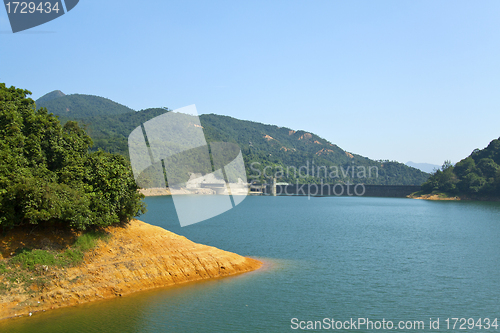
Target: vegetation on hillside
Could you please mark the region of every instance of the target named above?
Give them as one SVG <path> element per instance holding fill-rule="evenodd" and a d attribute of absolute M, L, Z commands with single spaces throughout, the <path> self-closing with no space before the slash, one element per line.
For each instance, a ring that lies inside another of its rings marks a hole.
<path fill-rule="evenodd" d="M 126 113 L 135 112 L 132 109 L 103 97 L 88 95 L 75 94 L 62 96 L 55 91 L 41 97 L 37 101 L 37 107 L 39 108 L 44 107 L 50 110 L 50 112 L 59 116 L 62 120 L 66 120 L 76 118 L 81 118 L 105 115 L 116 115 Z"/>
<path fill-rule="evenodd" d="M 481 150 L 477 149 L 472 152 L 470 156 L 453 165 L 448 160 L 444 163 L 441 169 L 436 171 L 423 185 L 422 192 L 424 194 L 442 192 L 451 195 L 462 195 L 473 198 L 490 197 L 500 197 L 500 138 L 491 141 L 487 147 Z"/>
<path fill-rule="evenodd" d="M 53 92 L 48 93 L 36 100 L 36 104 L 39 106 L 49 101 L 65 96 L 65 95 L 62 91 L 58 90 L 51 91 Z"/>
<path fill-rule="evenodd" d="M 3 82 L 0 86 L 0 226 L 5 230 L 18 226 L 35 225 L 59 225 L 65 227 L 84 230 L 90 227 L 99 227 L 126 222 L 144 211 L 142 196 L 138 193 L 129 162 L 122 156 L 101 151 L 89 152 L 93 141 L 75 121 L 68 121 L 63 127 L 57 118 L 44 108 L 36 109 L 35 102 L 28 97 L 29 91 L 13 87 L 7 88 Z"/>
<path fill-rule="evenodd" d="M 323 181 L 324 183 L 349 182 L 354 183 L 404 185 L 420 185 L 428 178 L 428 174 L 395 161 L 374 161 L 362 156 L 350 153 L 314 134 L 303 131 L 294 131 L 287 128 L 236 119 L 231 117 L 212 114 L 199 116 L 207 142 L 226 142 L 235 143 L 241 148 L 246 167 L 248 180 L 266 181 L 272 176 L 277 176 L 278 181 L 294 183 L 311 183 Z M 128 136 L 136 127 L 149 120 L 168 111 L 168 109 L 156 108 L 122 115 L 91 117 L 79 119 L 79 123 L 83 124 L 94 141 L 94 149 L 98 148 L 107 151 L 124 155 L 128 158 Z M 301 177 L 297 171 L 302 167 Z M 318 176 L 318 167 L 322 173 Z"/>
<path fill-rule="evenodd" d="M 208 143 L 220 141 L 235 143 L 241 148 L 246 167 L 247 179 L 263 182 L 275 176 L 282 182 L 298 183 L 353 183 L 403 185 L 419 185 L 426 181 L 429 175 L 419 170 L 394 161 L 376 161 L 354 154 L 348 153 L 336 145 L 314 134 L 282 127 L 241 120 L 226 116 L 211 114 L 199 116 Z M 49 112 L 54 112 L 62 122 L 74 120 L 84 127 L 94 141 L 93 150 L 101 149 L 107 152 L 120 154 L 128 158 L 128 135 L 141 124 L 169 111 L 165 108 L 156 108 L 115 114 L 114 110 L 96 112 L 87 110 L 91 106 L 82 102 L 71 114 L 48 105 Z M 78 96 L 82 99 L 88 98 L 92 100 L 94 96 L 78 95 L 70 95 L 53 100 L 53 102 L 60 101 L 72 96 Z"/>
<path fill-rule="evenodd" d="M 128 135 L 137 127 L 149 120 L 168 111 L 168 109 L 156 108 L 135 112 L 131 112 L 117 115 L 105 116 L 98 116 L 83 118 L 73 118 L 85 128 L 87 132 L 92 138 L 94 145 L 92 150 L 96 150 L 100 149 L 112 153 L 116 153 L 129 158 L 128 145 Z"/>
<path fill-rule="evenodd" d="M 200 116 L 201 123 L 208 141 L 223 141 L 237 143 L 242 151 L 249 179 L 256 179 L 264 182 L 268 176 L 277 176 L 278 181 L 293 183 L 318 183 L 322 181 L 326 183 L 351 183 L 403 185 L 419 185 L 427 179 L 428 174 L 400 163 L 388 161 L 375 161 L 359 155 L 347 152 L 336 145 L 314 134 L 303 131 L 295 131 L 288 128 L 235 119 L 231 117 L 210 114 Z"/>

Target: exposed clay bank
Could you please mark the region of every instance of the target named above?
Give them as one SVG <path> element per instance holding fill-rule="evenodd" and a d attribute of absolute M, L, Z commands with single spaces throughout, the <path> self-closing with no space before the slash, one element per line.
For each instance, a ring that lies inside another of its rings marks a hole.
<path fill-rule="evenodd" d="M 66 307 L 98 300 L 124 296 L 139 291 L 179 284 L 187 282 L 220 277 L 251 271 L 260 268 L 262 263 L 257 260 L 245 257 L 209 246 L 198 244 L 164 229 L 134 219 L 126 228 L 117 227 L 109 228 L 112 237 L 106 242 L 102 241 L 95 249 L 86 253 L 84 261 L 80 266 L 64 269 L 51 269 L 45 273 L 49 278 L 49 282 L 40 290 L 32 290 L 22 293 L 13 293 L 0 297 L 0 319 L 24 315 L 40 311 Z"/>

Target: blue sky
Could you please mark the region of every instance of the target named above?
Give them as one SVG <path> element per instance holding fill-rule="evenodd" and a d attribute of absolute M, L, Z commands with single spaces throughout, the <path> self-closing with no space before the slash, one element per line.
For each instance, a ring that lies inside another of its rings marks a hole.
<path fill-rule="evenodd" d="M 73 10 L 57 19 L 24 32 L 12 34 L 5 10 L 0 9 L 0 82 L 31 90 L 35 99 L 57 88 L 67 94 L 78 93 L 103 96 L 138 110 L 151 107 L 167 107 L 174 109 L 195 103 L 199 113 L 213 113 L 314 132 L 348 151 L 372 158 L 440 164 L 445 160 L 456 162 L 500 136 L 500 2 L 494 1 L 285 1 L 100 1 L 81 0 Z"/>

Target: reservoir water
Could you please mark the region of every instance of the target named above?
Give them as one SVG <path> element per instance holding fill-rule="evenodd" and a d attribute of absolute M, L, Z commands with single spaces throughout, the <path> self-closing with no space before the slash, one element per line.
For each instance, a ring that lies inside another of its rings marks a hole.
<path fill-rule="evenodd" d="M 148 212 L 139 219 L 182 235 L 194 241 L 263 260 L 266 264 L 263 269 L 238 276 L 137 293 L 131 296 L 37 314 L 33 316 L 0 322 L 0 332 L 288 332 L 301 325 L 305 327 L 308 321 L 347 321 L 365 318 L 375 324 L 391 321 L 396 331 L 417 332 L 471 332 L 500 331 L 492 326 L 500 314 L 500 204 L 488 202 L 429 201 L 405 199 L 349 197 L 248 197 L 236 208 L 204 222 L 180 228 L 171 197 L 148 197 Z M 457 322 L 454 330 L 447 327 L 446 318 L 452 326 L 455 318 L 474 319 L 473 327 Z M 335 330 L 344 332 L 391 331 L 380 329 L 368 329 L 358 326 Z M 424 322 L 421 328 L 396 329 L 400 320 L 404 325 Z M 490 318 L 490 329 L 476 325 L 479 318 Z M 439 317 L 439 330 L 435 325 Z"/>

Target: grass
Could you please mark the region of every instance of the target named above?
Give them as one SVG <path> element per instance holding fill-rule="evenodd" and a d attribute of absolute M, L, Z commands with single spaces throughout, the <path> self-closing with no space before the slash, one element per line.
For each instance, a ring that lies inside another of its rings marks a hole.
<path fill-rule="evenodd" d="M 15 255 L 9 261 L 14 264 L 20 264 L 23 268 L 34 271 L 39 266 L 55 266 L 62 267 L 76 265 L 83 261 L 84 253 L 95 247 L 100 239 L 107 240 L 110 236 L 104 232 L 90 231 L 79 236 L 73 245 L 62 253 L 52 250 L 30 249 L 25 248 L 17 250 Z"/>
<path fill-rule="evenodd" d="M 82 262 L 86 252 L 96 247 L 99 240 L 107 241 L 111 235 L 104 232 L 98 231 L 89 231 L 79 236 L 71 246 L 62 252 L 51 249 L 36 249 L 22 248 L 17 250 L 11 258 L 0 261 L 0 280 L 4 279 L 1 284 L 0 293 L 3 293 L 17 287 L 24 287 L 25 291 L 29 291 L 30 287 L 34 284 L 41 288 L 48 280 L 44 277 L 45 273 L 54 269 L 75 266 Z"/>
<path fill-rule="evenodd" d="M 71 248 L 67 249 L 60 257 L 61 262 L 60 266 L 75 265 L 82 263 L 85 252 L 86 252 L 94 248 L 99 240 L 107 241 L 109 239 L 110 235 L 103 232 L 95 231 L 90 231 L 79 236 Z"/>
<path fill-rule="evenodd" d="M 11 258 L 10 263 L 15 264 L 20 264 L 24 268 L 30 270 L 34 270 L 37 265 L 44 265 L 51 266 L 56 264 L 57 260 L 57 254 L 50 251 L 35 249 L 33 250 L 24 248 L 15 252 L 19 252 L 15 256 Z"/>
<path fill-rule="evenodd" d="M 92 231 L 85 233 L 78 237 L 74 245 L 74 247 L 76 247 L 85 252 L 95 247 L 97 243 L 98 240 L 103 240 L 107 241 L 109 239 L 110 235 L 104 232 L 96 231 Z"/>

